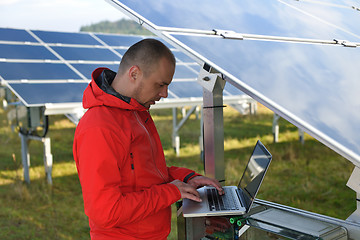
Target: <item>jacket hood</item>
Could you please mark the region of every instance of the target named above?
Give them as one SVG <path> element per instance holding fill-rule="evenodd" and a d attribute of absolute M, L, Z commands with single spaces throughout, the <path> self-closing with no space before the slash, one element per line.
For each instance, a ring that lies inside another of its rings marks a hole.
<path fill-rule="evenodd" d="M 109 85 L 108 81 L 112 81 L 115 77 L 116 73 L 107 68 L 96 68 L 92 73 L 92 79 L 91 81 L 85 90 L 83 96 L 83 105 L 84 109 L 87 109 L 98 106 L 105 106 L 118 108 L 130 110 L 144 111 L 148 109 L 137 102 L 135 99 L 122 96 L 114 91 L 111 87 L 109 92 L 109 87 L 111 83 Z"/>

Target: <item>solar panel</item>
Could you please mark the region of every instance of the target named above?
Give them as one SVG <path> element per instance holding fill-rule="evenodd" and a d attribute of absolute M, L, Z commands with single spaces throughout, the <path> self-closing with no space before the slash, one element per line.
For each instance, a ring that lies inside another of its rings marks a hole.
<path fill-rule="evenodd" d="M 43 59 L 54 60 L 58 60 L 55 55 L 52 54 L 49 50 L 42 46 L 26 45 L 4 44 L 0 44 L 0 46 L 1 58 L 6 59 Z"/>
<path fill-rule="evenodd" d="M 78 103 L 82 101 L 82 94 L 88 84 L 86 83 L 66 83 L 10 83 L 9 86 L 12 91 L 17 93 L 21 100 L 29 105 L 34 106 L 44 106 L 44 103 L 60 104 L 67 103 Z"/>
<path fill-rule="evenodd" d="M 27 32 L 28 31 L 18 29 L 2 28 L 0 28 L 0 41 L 9 41 L 28 42 L 36 42 L 38 41 Z"/>
<path fill-rule="evenodd" d="M 311 13 L 307 8 L 312 5 L 312 1 L 281 1 L 226 0 L 221 2 L 210 0 L 192 1 L 188 0 L 178 1 L 150 0 L 145 6 L 142 1 L 130 0 L 109 0 L 117 7 L 169 42 L 191 55 L 194 60 L 208 64 L 225 75 L 227 81 L 264 104 L 277 113 L 355 163 L 360 164 L 360 136 L 356 133 L 360 132 L 360 115 L 359 111 L 360 101 L 358 97 L 360 69 L 357 64 L 360 60 L 360 52 L 355 47 L 360 45 L 358 31 L 359 10 L 329 6 L 313 8 Z"/>
<path fill-rule="evenodd" d="M 89 45 L 103 45 L 100 43 L 90 35 L 87 33 L 78 33 L 62 32 L 42 31 L 32 31 L 36 36 L 40 38 L 43 42 L 48 43 L 55 43 L 68 44 Z"/>
<path fill-rule="evenodd" d="M 281 36 L 286 37 L 326 39 L 343 39 L 354 40 L 354 36 L 348 32 L 354 29 L 343 29 L 340 24 L 344 22 L 352 22 L 356 24 L 359 18 L 353 19 L 347 14 L 352 14 L 359 15 L 359 11 L 352 10 L 352 12 L 344 10 L 344 14 L 338 12 L 330 11 L 331 7 L 327 8 L 330 12 L 323 14 L 333 18 L 329 25 L 326 21 L 301 10 L 293 7 L 288 2 L 294 3 L 297 1 L 288 1 L 284 0 L 276 1 L 262 1 L 244 0 L 240 1 L 228 0 L 222 1 L 220 5 L 217 0 L 202 0 L 194 1 L 188 0 L 180 1 L 165 1 L 149 0 L 145 6 L 141 1 L 125 0 L 121 1 L 115 0 L 108 0 L 127 10 L 125 13 L 134 12 L 133 16 L 141 17 L 141 22 L 155 26 L 212 31 L 213 29 L 230 30 L 241 33 L 252 34 Z M 296 5 L 305 5 L 305 1 L 299 1 Z"/>
<path fill-rule="evenodd" d="M 119 65 L 119 63 L 113 64 L 108 64 L 104 63 L 100 64 L 86 64 L 79 63 L 75 64 L 72 64 L 72 66 L 76 68 L 79 72 L 83 74 L 86 78 L 91 79 L 91 74 L 93 70 L 99 67 L 104 67 L 108 68 L 113 71 L 117 72 Z"/>
<path fill-rule="evenodd" d="M 119 61 L 120 63 L 121 57 L 117 55 L 113 52 L 108 49 L 104 48 L 82 47 L 52 47 L 52 49 L 62 56 L 65 60 L 74 60 L 95 61 Z"/>
<path fill-rule="evenodd" d="M 343 1 L 337 1 L 340 3 L 328 2 L 306 1 L 297 1 L 283 0 L 284 3 L 300 12 L 306 13 L 306 15 L 313 19 L 317 19 L 332 28 L 335 28 L 347 33 L 350 35 L 348 39 L 354 41 L 359 41 L 360 37 L 360 25 L 358 24 L 360 21 L 360 2 L 352 4 L 341 2 Z"/>
<path fill-rule="evenodd" d="M 106 44 L 110 46 L 118 47 L 120 45 L 126 48 L 143 39 L 143 37 L 139 36 L 118 35 L 112 34 L 95 34 L 95 36 L 99 38 L 101 40 Z"/>
<path fill-rule="evenodd" d="M 92 71 L 98 67 L 106 67 L 116 72 L 122 56 L 131 45 L 149 36 L 122 35 L 118 34 L 83 33 L 77 33 L 12 29 L 0 28 L 0 76 L 1 82 L 10 88 L 22 101 L 28 107 L 50 104 L 57 104 L 77 103 L 81 106 L 81 102 L 83 90 L 90 80 Z M 181 102 L 184 104 L 198 104 L 199 100 L 194 103 L 193 98 L 202 96 L 202 89 L 197 85 L 196 80 L 200 67 L 196 62 L 178 50 L 165 43 L 171 48 L 177 59 L 177 65 L 174 77 L 174 84 L 169 90 L 169 99 L 178 99 L 190 98 Z M 172 106 L 170 101 L 161 101 L 156 105 Z M 187 88 L 191 85 L 191 95 Z M 238 91 L 239 96 L 244 94 Z M 75 106 L 71 104 L 70 109 Z"/>
<path fill-rule="evenodd" d="M 0 77 L 8 82 L 13 80 L 17 81 L 32 80 L 66 80 L 73 79 L 81 80 L 81 77 L 79 76 L 66 65 L 61 63 L 33 62 L 0 62 Z"/>
<path fill-rule="evenodd" d="M 177 81 L 173 81 L 169 86 L 169 90 L 178 98 L 183 97 L 188 98 L 195 97 L 202 98 L 202 87 L 195 81 L 183 81 L 179 82 Z"/>

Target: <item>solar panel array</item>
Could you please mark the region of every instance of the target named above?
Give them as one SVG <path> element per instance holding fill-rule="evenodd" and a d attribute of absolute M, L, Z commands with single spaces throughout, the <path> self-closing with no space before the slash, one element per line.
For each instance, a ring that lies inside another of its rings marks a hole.
<path fill-rule="evenodd" d="M 141 0 L 107 0 L 112 4 L 173 45 L 191 55 L 193 59 L 200 63 L 207 63 L 225 75 L 227 81 L 263 104 L 281 116 L 307 132 L 360 167 L 360 99 L 358 95 L 360 88 L 360 24 L 360 2 L 352 0 L 321 1 L 303 0 L 275 0 L 265 1 L 243 0 L 225 0 L 220 2 L 213 0 L 200 0 L 196 1 L 186 0 L 179 1 L 149 0 L 146 5 Z"/>
<path fill-rule="evenodd" d="M 62 106 L 64 113 L 70 112 L 74 106 L 81 106 L 82 94 L 91 78 L 92 71 L 98 67 L 106 67 L 116 72 L 121 59 L 129 46 L 145 38 L 144 36 L 91 33 L 76 33 L 32 30 L 0 28 L 0 76 L 1 82 L 13 91 L 16 95 L 27 107 L 42 106 Z M 157 104 L 158 107 L 170 107 L 172 102 L 181 102 L 182 106 L 191 105 L 193 98 L 202 98 L 202 88 L 195 82 L 200 68 L 198 64 L 183 53 L 167 44 L 176 56 L 177 64 L 173 82 L 170 86 L 168 99 Z M 227 96 L 245 95 L 230 85 L 225 91 Z"/>

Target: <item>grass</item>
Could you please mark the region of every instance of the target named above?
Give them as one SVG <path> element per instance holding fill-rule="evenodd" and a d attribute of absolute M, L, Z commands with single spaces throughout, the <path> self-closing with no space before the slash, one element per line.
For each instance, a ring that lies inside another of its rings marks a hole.
<path fill-rule="evenodd" d="M 305 135 L 305 145 L 299 144 L 297 128 L 285 121 L 280 119 L 280 134 L 278 143 L 272 143 L 272 113 L 263 106 L 258 106 L 258 114 L 249 116 L 242 116 L 230 108 L 224 108 L 225 164 L 226 168 L 225 173 L 227 185 L 237 184 L 239 179 L 238 172 L 242 172 L 245 164 L 257 139 L 261 140 L 273 154 L 273 160 L 259 193 L 258 198 L 299 208 L 342 219 L 346 219 L 355 209 L 355 193 L 345 185 L 354 167 L 351 163 L 308 135 Z M 0 239 L 89 239 L 89 230 L 87 218 L 84 213 L 81 190 L 72 156 L 72 143 L 75 126 L 62 116 L 51 116 L 49 134 L 54 161 L 53 170 L 53 185 L 49 186 L 46 181 L 42 158 L 43 154 L 42 144 L 31 140 L 30 149 L 31 158 L 30 177 L 31 181 L 30 185 L 24 183 L 21 162 L 21 150 L 20 139 L 17 133 L 12 132 L 3 109 L 0 107 L 0 140 L 1 144 L 0 153 Z M 172 110 L 154 110 L 151 111 L 160 134 L 168 164 L 187 167 L 203 173 L 203 165 L 201 161 L 198 143 L 199 131 L 199 120 L 193 115 L 180 131 L 181 143 L 181 155 L 177 157 L 171 145 L 172 119 Z M 169 239 L 176 239 L 176 218 L 174 214 L 173 219 L 173 229 Z"/>

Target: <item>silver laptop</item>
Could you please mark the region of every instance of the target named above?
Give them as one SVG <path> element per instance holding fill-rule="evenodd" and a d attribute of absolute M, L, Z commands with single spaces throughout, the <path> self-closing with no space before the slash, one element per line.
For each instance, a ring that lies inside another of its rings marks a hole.
<path fill-rule="evenodd" d="M 214 187 L 204 187 L 197 189 L 203 202 L 197 202 L 187 199 L 183 199 L 183 217 L 190 217 L 214 216 L 231 215 L 239 215 L 247 213 L 252 205 L 261 184 L 272 159 L 272 156 L 262 143 L 258 140 L 241 178 L 238 186 L 224 186 L 225 195 L 220 196 Z"/>

